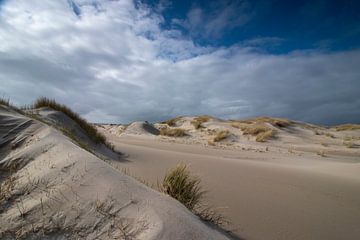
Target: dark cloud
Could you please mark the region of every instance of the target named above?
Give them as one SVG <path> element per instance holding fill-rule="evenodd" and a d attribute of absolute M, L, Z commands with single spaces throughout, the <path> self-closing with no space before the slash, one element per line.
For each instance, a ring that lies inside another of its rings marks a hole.
<path fill-rule="evenodd" d="M 258 51 L 252 46 L 282 39 L 254 39 L 246 44 L 225 48 L 210 48 L 198 46 L 189 39 L 183 38 L 180 33 L 160 29 L 161 17 L 144 6 L 135 8 L 132 1 L 102 1 L 95 5 L 92 1 L 75 1 L 81 9 L 81 18 L 76 17 L 66 1 L 29 1 L 8 1 L 1 10 L 0 25 L 0 94 L 10 96 L 15 103 L 26 104 L 41 95 L 48 96 L 68 105 L 88 119 L 97 122 L 128 122 L 138 120 L 158 121 L 178 115 L 210 114 L 225 118 L 240 118 L 261 115 L 277 116 L 325 124 L 332 124 L 346 122 L 360 122 L 360 101 L 358 95 L 360 87 L 360 70 L 357 65 L 360 61 L 360 51 L 348 51 L 333 53 L 314 51 L 302 51 L 281 55 L 272 55 Z"/>

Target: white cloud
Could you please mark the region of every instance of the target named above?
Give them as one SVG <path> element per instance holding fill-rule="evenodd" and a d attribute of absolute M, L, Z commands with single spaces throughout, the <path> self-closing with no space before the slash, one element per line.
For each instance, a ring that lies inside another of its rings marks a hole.
<path fill-rule="evenodd" d="M 125 122 L 137 120 L 158 120 L 177 115 L 190 114 L 212 114 L 227 118 L 234 118 L 258 115 L 272 115 L 325 123 L 332 123 L 344 121 L 360 121 L 360 102 L 358 95 L 360 84 L 360 69 L 356 66 L 360 59 L 360 51 L 332 53 L 323 53 L 314 51 L 300 52 L 277 56 L 263 53 L 257 53 L 244 47 L 216 48 L 198 46 L 175 30 L 163 30 L 159 27 L 163 20 L 161 16 L 143 5 L 136 8 L 131 0 L 111 1 L 74 1 L 82 13 L 78 16 L 67 1 L 21 0 L 13 1 L 7 0 L 0 11 L 0 94 L 6 94 L 19 104 L 26 104 L 42 94 L 51 97 L 70 106 L 90 120 L 98 122 Z"/>

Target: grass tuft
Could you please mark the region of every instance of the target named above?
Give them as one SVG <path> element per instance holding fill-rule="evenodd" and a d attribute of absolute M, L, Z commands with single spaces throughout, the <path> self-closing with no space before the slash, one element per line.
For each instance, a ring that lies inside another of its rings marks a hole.
<path fill-rule="evenodd" d="M 255 124 L 262 125 L 266 123 L 268 123 L 276 127 L 282 128 L 290 126 L 293 122 L 291 120 L 283 118 L 262 117 L 256 117 L 258 118 L 246 119 L 247 120 L 233 121 L 235 124 L 236 127 L 236 123 L 249 124 Z"/>
<path fill-rule="evenodd" d="M 227 130 L 223 130 L 219 131 L 216 135 L 213 140 L 213 142 L 218 142 L 223 140 L 230 136 L 230 132 Z"/>
<path fill-rule="evenodd" d="M 204 115 L 200 115 L 202 116 L 195 117 L 193 121 L 191 121 L 191 123 L 194 127 L 196 129 L 202 128 L 202 126 L 203 128 L 202 123 L 209 121 L 209 120 L 211 117 L 212 116 Z"/>
<path fill-rule="evenodd" d="M 162 128 L 160 131 L 160 135 L 164 136 L 175 137 L 183 137 L 187 135 L 185 130 L 180 128 Z"/>
<path fill-rule="evenodd" d="M 10 99 L 7 99 L 3 97 L 0 97 L 0 105 L 4 105 L 8 107 L 10 107 L 11 106 L 10 101 Z"/>
<path fill-rule="evenodd" d="M 274 137 L 275 133 L 275 130 L 271 129 L 268 130 L 264 132 L 259 133 L 256 137 L 256 141 L 259 142 L 265 142 L 269 139 L 273 137 Z"/>
<path fill-rule="evenodd" d="M 360 124 L 345 124 L 341 125 L 335 126 L 336 131 L 343 131 L 356 130 L 360 129 Z"/>
<path fill-rule="evenodd" d="M 57 103 L 55 100 L 49 99 L 45 97 L 41 97 L 36 100 L 32 107 L 35 108 L 48 107 L 53 109 L 54 110 L 63 112 L 65 114 L 78 124 L 84 131 L 95 143 L 99 144 L 99 143 L 107 145 L 110 145 L 106 142 L 106 138 L 100 133 L 97 130 L 93 125 L 89 123 L 83 118 L 78 114 L 73 111 L 68 107 L 62 104 Z"/>
<path fill-rule="evenodd" d="M 178 117 L 171 119 L 161 122 L 162 124 L 166 124 L 171 127 L 172 127 L 176 126 L 178 119 L 179 121 L 182 117 L 183 116 L 178 116 Z"/>
<path fill-rule="evenodd" d="M 202 220 L 220 226 L 230 223 L 224 218 L 224 216 L 218 213 L 214 208 L 203 203 L 204 197 L 206 192 L 202 188 L 200 179 L 196 176 L 192 176 L 190 172 L 185 164 L 179 164 L 174 168 L 169 171 L 165 176 L 162 183 L 159 187 L 159 190 L 165 193 L 179 201 L 181 203 L 200 218 Z"/>
<path fill-rule="evenodd" d="M 186 165 L 180 164 L 175 167 L 168 172 L 164 178 L 162 183 L 161 190 L 165 193 L 176 199 L 189 209 L 194 211 L 195 206 L 199 204 L 203 197 L 205 193 L 202 189 L 200 185 L 200 179 L 197 177 L 191 176 L 189 171 Z"/>
<path fill-rule="evenodd" d="M 254 123 L 256 124 L 246 123 L 236 122 L 231 125 L 236 128 L 240 128 L 244 135 L 251 135 L 256 137 L 256 141 L 259 142 L 264 142 L 274 137 L 276 133 L 277 132 L 273 129 L 267 126 L 263 123 Z"/>

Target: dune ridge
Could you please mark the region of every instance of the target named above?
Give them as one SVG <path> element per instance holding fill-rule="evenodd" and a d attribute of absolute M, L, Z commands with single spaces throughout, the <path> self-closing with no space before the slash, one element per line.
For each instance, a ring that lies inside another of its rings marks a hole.
<path fill-rule="evenodd" d="M 58 130 L 48 125 L 12 110 L 5 106 L 0 106 L 0 138 L 1 156 L 0 161 L 1 179 L 0 218 L 0 239 L 35 239 L 39 238 L 56 239 L 207 239 L 229 239 L 226 235 L 203 223 L 182 205 L 173 199 L 151 189 L 118 171 L 101 159 L 80 147 L 69 138 L 65 136 Z M 61 122 L 56 113 L 46 109 L 42 114 L 47 117 Z"/>

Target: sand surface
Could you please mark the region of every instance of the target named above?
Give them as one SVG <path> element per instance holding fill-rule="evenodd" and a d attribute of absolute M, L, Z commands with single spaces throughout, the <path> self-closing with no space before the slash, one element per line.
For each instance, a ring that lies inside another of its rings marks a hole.
<path fill-rule="evenodd" d="M 110 134 L 106 126 L 101 128 L 107 135 L 116 148 L 126 154 L 125 162 L 117 163 L 120 168 L 126 168 L 130 173 L 154 184 L 162 178 L 167 170 L 182 162 L 190 164 L 192 171 L 201 177 L 203 185 L 208 191 L 208 201 L 225 214 L 232 223 L 231 228 L 244 239 L 272 239 L 276 240 L 301 239 L 360 239 L 360 153 L 358 147 L 348 148 L 343 146 L 340 134 L 352 134 L 357 137 L 360 132 L 344 133 L 321 129 L 321 131 L 331 131 L 335 136 L 328 137 L 324 134 L 314 134 L 312 129 L 302 129 L 301 125 L 286 129 L 280 129 L 278 139 L 264 143 L 258 143 L 245 138 L 226 144 L 219 143 L 215 146 L 208 146 L 190 126 L 183 122 L 181 126 L 188 129 L 191 133 L 190 137 L 180 139 L 119 133 L 114 131 Z M 319 149 L 326 152 L 319 155 Z M 223 127 L 226 123 L 222 123 L 218 126 Z"/>
<path fill-rule="evenodd" d="M 88 150 L 81 148 L 77 142 L 64 135 L 60 128 L 61 124 L 66 124 L 74 128 L 78 127 L 71 120 L 51 111 L 40 109 L 36 116 L 30 117 L 3 106 L 0 107 L 0 239 L 157 239 L 169 240 L 198 239 L 229 239 L 225 234 L 206 224 L 201 221 L 177 201 L 144 185 L 114 168 L 105 161 L 96 156 L 98 151 L 103 153 L 104 146 L 88 145 Z M 73 134 L 86 138 L 82 133 L 81 129 L 74 130 Z"/>

